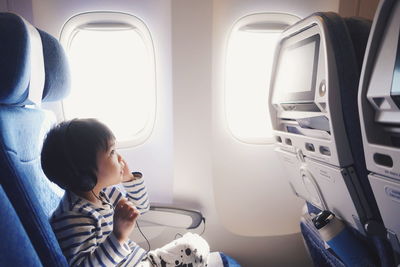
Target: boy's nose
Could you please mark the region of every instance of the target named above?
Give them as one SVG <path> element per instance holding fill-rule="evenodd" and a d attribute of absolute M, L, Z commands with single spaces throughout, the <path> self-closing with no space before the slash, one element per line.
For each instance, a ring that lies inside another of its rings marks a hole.
<path fill-rule="evenodd" d="M 118 158 L 118 162 L 121 166 L 123 170 L 125 167 L 125 163 L 121 156 L 119 156 Z"/>

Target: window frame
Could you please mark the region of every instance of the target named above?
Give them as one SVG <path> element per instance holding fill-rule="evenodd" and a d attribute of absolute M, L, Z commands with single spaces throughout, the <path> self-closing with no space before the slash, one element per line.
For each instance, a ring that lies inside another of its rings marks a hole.
<path fill-rule="evenodd" d="M 151 103 L 153 107 L 149 109 L 149 116 L 148 120 L 141 131 L 132 138 L 133 139 L 120 141 L 116 140 L 118 148 L 128 148 L 137 146 L 142 144 L 148 140 L 153 132 L 156 123 L 157 105 L 158 101 L 157 96 L 157 76 L 154 43 L 149 29 L 146 24 L 142 20 L 135 16 L 127 13 L 110 11 L 100 11 L 96 12 L 86 12 L 77 14 L 66 21 L 63 26 L 60 33 L 60 41 L 68 56 L 68 51 L 74 38 L 81 28 L 87 28 L 102 28 L 119 29 L 122 27 L 135 29 L 142 39 L 149 52 L 150 62 L 153 72 L 154 78 L 151 82 L 154 86 L 153 91 L 154 97 L 152 103 Z M 64 105 L 64 101 L 61 101 L 62 119 L 67 120 Z"/>
<path fill-rule="evenodd" d="M 272 33 L 283 32 L 286 28 L 300 20 L 300 18 L 294 15 L 285 13 L 254 13 L 241 17 L 234 22 L 227 37 L 225 48 L 223 80 L 223 108 L 224 116 L 228 131 L 234 138 L 240 142 L 248 144 L 265 145 L 274 144 L 275 140 L 272 133 L 273 129 L 271 126 L 271 137 L 242 137 L 237 135 L 231 127 L 228 112 L 227 95 L 229 90 L 227 84 L 228 77 L 227 72 L 228 52 L 232 38 L 236 32 L 241 31 L 268 32 Z M 270 88 L 268 88 L 267 96 L 270 97 Z M 265 107 L 269 109 L 267 101 L 269 99 L 265 99 L 267 103 Z M 265 119 L 270 120 L 270 117 Z"/>

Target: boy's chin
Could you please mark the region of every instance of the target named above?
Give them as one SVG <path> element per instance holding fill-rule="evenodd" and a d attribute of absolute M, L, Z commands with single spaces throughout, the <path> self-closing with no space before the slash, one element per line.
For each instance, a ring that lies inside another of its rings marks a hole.
<path fill-rule="evenodd" d="M 122 183 L 123 179 L 123 176 L 119 176 L 118 178 L 114 178 L 110 184 L 109 186 L 112 186 L 117 185 L 121 183 Z"/>

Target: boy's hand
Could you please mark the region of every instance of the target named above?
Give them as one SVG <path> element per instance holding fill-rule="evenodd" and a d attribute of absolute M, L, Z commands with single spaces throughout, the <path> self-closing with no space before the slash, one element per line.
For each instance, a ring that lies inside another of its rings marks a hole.
<path fill-rule="evenodd" d="M 113 220 L 113 230 L 114 234 L 120 243 L 122 244 L 128 240 L 129 236 L 134 228 L 137 219 L 139 215 L 139 211 L 134 207 L 132 203 L 125 198 L 122 198 L 118 203 L 115 208 Z"/>
<path fill-rule="evenodd" d="M 127 163 L 123 158 L 122 161 L 124 165 L 123 173 L 123 177 L 122 182 L 127 182 L 131 181 L 135 179 L 134 175 L 132 174 Z"/>

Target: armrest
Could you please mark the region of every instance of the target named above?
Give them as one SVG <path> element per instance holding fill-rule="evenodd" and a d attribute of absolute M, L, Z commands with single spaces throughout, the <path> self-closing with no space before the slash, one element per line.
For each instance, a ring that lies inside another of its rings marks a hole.
<path fill-rule="evenodd" d="M 139 221 L 153 225 L 166 226 L 178 228 L 191 229 L 197 228 L 205 218 L 203 216 L 201 212 L 184 208 L 176 207 L 169 204 L 151 203 L 149 211 L 139 217 Z"/>

